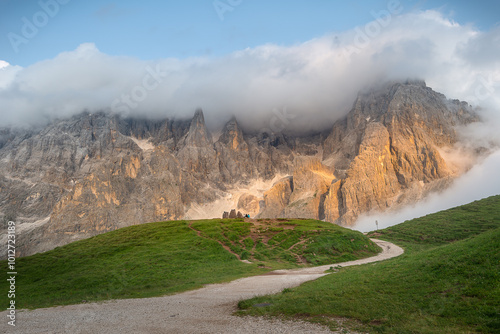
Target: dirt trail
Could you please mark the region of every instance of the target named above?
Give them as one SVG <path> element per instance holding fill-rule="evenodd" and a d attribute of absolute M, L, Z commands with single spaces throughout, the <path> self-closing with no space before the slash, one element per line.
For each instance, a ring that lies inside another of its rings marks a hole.
<path fill-rule="evenodd" d="M 100 303 L 92 303 L 26 311 L 18 311 L 15 329 L 7 325 L 6 311 L 0 313 L 0 333 L 56 333 L 69 333 L 73 334 L 94 333 L 120 334 L 135 333 L 232 333 L 332 333 L 327 328 L 314 324 L 297 321 L 272 320 L 252 317 L 238 317 L 230 315 L 235 311 L 238 301 L 260 295 L 278 293 L 284 289 L 297 286 L 304 282 L 316 279 L 325 275 L 324 270 L 339 265 L 343 267 L 385 260 L 403 254 L 403 249 L 388 242 L 372 239 L 383 249 L 382 253 L 370 258 L 318 267 L 289 270 L 280 270 L 264 275 L 239 279 L 229 283 L 209 285 L 203 288 L 174 295 L 154 298 L 118 300 Z"/>

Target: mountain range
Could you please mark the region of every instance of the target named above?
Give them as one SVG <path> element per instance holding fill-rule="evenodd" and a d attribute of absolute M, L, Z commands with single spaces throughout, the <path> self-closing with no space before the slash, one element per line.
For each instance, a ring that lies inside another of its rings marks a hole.
<path fill-rule="evenodd" d="M 410 80 L 403 82 L 391 82 L 360 92 L 347 115 L 330 126 L 328 130 L 305 134 L 295 134 L 291 132 L 245 130 L 234 116 L 216 133 L 210 133 L 206 126 L 203 111 L 197 110 L 192 119 L 168 119 L 157 120 L 130 118 L 106 112 L 91 113 L 85 112 L 69 118 L 56 120 L 45 126 L 29 129 L 2 128 L 0 134 L 0 219 L 17 221 L 17 252 L 22 256 L 48 250 L 73 241 L 126 226 L 155 221 L 222 217 L 223 212 L 235 209 L 257 218 L 313 218 L 343 225 L 353 225 L 360 214 L 376 211 L 394 210 L 424 198 L 428 193 L 444 189 L 465 170 L 455 153 L 460 143 L 458 128 L 481 120 L 468 103 L 449 99 L 428 87 L 421 80 Z"/>

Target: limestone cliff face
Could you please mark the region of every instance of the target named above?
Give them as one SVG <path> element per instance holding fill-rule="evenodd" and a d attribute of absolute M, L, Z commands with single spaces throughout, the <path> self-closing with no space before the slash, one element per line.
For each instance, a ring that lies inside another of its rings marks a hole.
<path fill-rule="evenodd" d="M 237 209 L 242 212 L 244 212 L 252 217 L 258 215 L 261 210 L 261 201 L 257 196 L 250 194 L 242 194 L 238 199 Z"/>
<path fill-rule="evenodd" d="M 427 192 L 445 187 L 455 173 L 439 153 L 441 148 L 450 147 L 457 142 L 455 127 L 478 120 L 466 103 L 448 100 L 428 87 L 423 82 L 413 81 L 403 83 L 392 83 L 360 93 L 346 117 L 333 124 L 330 132 L 299 137 L 291 134 L 245 133 L 234 117 L 225 124 L 218 139 L 214 140 L 206 127 L 203 111 L 197 110 L 192 119 L 183 120 L 173 119 L 155 120 L 133 119 L 102 113 L 91 114 L 87 113 L 54 122 L 46 127 L 28 130 L 0 129 L 0 220 L 14 220 L 19 223 L 18 250 L 23 256 L 50 249 L 68 242 L 130 225 L 154 221 L 183 219 L 191 207 L 201 211 L 206 206 L 222 206 L 206 212 L 218 216 L 231 207 L 224 207 L 229 199 L 234 201 L 234 208 L 257 217 L 297 217 L 321 219 L 341 224 L 352 224 L 360 214 L 373 210 L 386 210 L 423 197 Z"/>
<path fill-rule="evenodd" d="M 0 179 L 0 195 L 2 199 L 1 211 L 5 213 L 4 217 L 36 226 L 36 230 L 30 231 L 29 237 L 20 236 L 18 243 L 19 253 L 23 255 L 45 250 L 82 238 L 140 222 L 182 218 L 185 204 L 181 201 L 181 189 L 182 172 L 178 161 L 165 146 L 161 145 L 153 149 L 142 149 L 132 137 L 122 134 L 119 130 L 127 126 L 127 121 L 104 114 L 83 114 L 68 120 L 55 123 L 37 133 L 15 138 L 0 151 L 0 165 L 8 171 Z M 128 130 L 135 131 L 134 127 L 129 125 Z M 48 218 L 43 225 L 37 224 Z"/>
<path fill-rule="evenodd" d="M 253 178 L 258 173 L 250 158 L 250 151 L 248 143 L 245 141 L 243 133 L 235 118 L 233 118 L 225 125 L 219 138 L 215 144 L 215 148 L 219 161 L 219 168 L 223 182 L 233 184 L 243 180 L 247 180 Z"/>
<path fill-rule="evenodd" d="M 396 83 L 388 84 L 381 88 L 360 94 L 346 118 L 335 124 L 330 135 L 325 141 L 323 158 L 325 162 L 337 170 L 336 176 L 341 179 L 325 200 L 326 216 L 328 220 L 348 224 L 353 223 L 359 214 L 372 210 L 384 210 L 396 204 L 405 204 L 405 193 L 410 190 L 423 192 L 434 187 L 433 183 L 453 177 L 451 170 L 439 153 L 439 147 L 451 147 L 457 140 L 455 125 L 463 125 L 479 120 L 465 102 L 446 100 L 443 95 L 435 92 L 420 81 L 410 81 L 405 83 Z"/>
<path fill-rule="evenodd" d="M 388 130 L 380 122 L 367 123 L 359 148 L 359 153 L 352 161 L 347 171 L 345 179 L 339 184 L 339 188 L 327 198 L 328 210 L 334 210 L 328 215 L 337 215 L 347 222 L 353 221 L 360 213 L 366 212 L 374 208 L 379 209 L 389 207 L 394 201 L 396 196 L 400 193 L 401 187 L 395 172 L 391 152 L 391 144 Z M 335 210 L 328 202 L 332 201 L 334 206 L 338 204 L 340 195 L 341 208 L 337 208 L 338 214 Z"/>
<path fill-rule="evenodd" d="M 198 203 L 203 203 L 207 201 L 212 201 L 217 198 L 215 193 L 209 188 L 220 181 L 220 174 L 218 166 L 219 162 L 213 143 L 212 139 L 205 125 L 204 116 L 202 110 L 197 110 L 192 120 L 188 131 L 180 141 L 175 156 L 182 171 L 181 188 L 181 195 L 182 201 L 188 205 L 193 202 Z"/>
<path fill-rule="evenodd" d="M 321 163 L 318 158 L 302 157 L 297 157 L 294 165 L 293 182 L 293 190 L 289 200 L 289 205 L 283 210 L 283 216 L 288 217 L 298 217 L 318 219 L 324 219 L 324 210 L 323 205 L 325 197 L 329 190 L 330 185 L 335 178 L 332 170 Z"/>
<path fill-rule="evenodd" d="M 264 204 L 261 212 L 258 217 L 272 218 L 283 217 L 284 209 L 288 206 L 290 199 L 291 194 L 293 190 L 293 182 L 292 177 L 285 177 L 274 184 L 271 189 L 270 189 L 264 193 Z"/>

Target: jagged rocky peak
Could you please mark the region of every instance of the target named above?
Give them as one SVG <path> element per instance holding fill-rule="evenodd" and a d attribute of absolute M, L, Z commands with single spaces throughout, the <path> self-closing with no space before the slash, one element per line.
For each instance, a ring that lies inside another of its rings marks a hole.
<path fill-rule="evenodd" d="M 355 101 L 351 110 L 347 116 L 348 127 L 352 129 L 357 127 L 365 122 L 372 121 L 390 121 L 392 117 L 403 114 L 407 105 L 414 106 L 418 105 L 423 106 L 433 102 L 442 100 L 443 96 L 434 92 L 426 86 L 425 82 L 417 82 L 409 81 L 405 83 L 397 82 L 389 82 L 372 87 L 359 93 Z M 425 108 L 416 108 L 415 110 L 425 111 Z"/>
<path fill-rule="evenodd" d="M 213 144 L 212 139 L 210 134 L 207 129 L 205 124 L 204 115 L 202 109 L 197 109 L 191 121 L 188 133 L 186 135 L 185 141 L 185 145 L 193 146 L 198 147 L 204 147 Z"/>
<path fill-rule="evenodd" d="M 403 83 L 406 85 L 410 85 L 419 86 L 424 88 L 427 87 L 425 80 L 416 78 L 412 79 L 408 79 Z"/>
<path fill-rule="evenodd" d="M 204 116 L 203 111 L 201 108 L 199 108 L 196 110 L 191 123 L 193 126 L 193 124 L 200 125 L 204 126 L 205 124 Z"/>
<path fill-rule="evenodd" d="M 233 116 L 225 125 L 222 131 L 218 141 L 223 144 L 228 148 L 235 150 L 247 149 L 247 143 L 245 142 L 243 133 L 237 122 L 236 118 Z"/>
<path fill-rule="evenodd" d="M 455 126 L 477 121 L 478 117 L 466 103 L 450 101 L 443 95 L 426 86 L 425 81 L 411 81 L 403 82 L 391 82 L 360 93 L 347 117 L 335 123 L 330 134 L 323 144 L 323 159 L 326 164 L 335 168 L 336 176 L 342 180 L 327 197 L 325 203 L 325 216 L 345 224 L 352 224 L 360 213 L 372 210 L 382 210 L 406 203 L 411 188 L 414 193 L 424 193 L 444 180 L 448 180 L 454 176 L 452 165 L 441 156 L 440 149 L 452 147 L 458 141 Z"/>
<path fill-rule="evenodd" d="M 479 120 L 478 116 L 467 103 L 456 100 L 447 100 L 443 94 L 438 93 L 426 86 L 425 82 L 421 80 L 409 80 L 405 82 L 390 82 L 376 86 L 359 93 L 348 115 L 334 124 L 332 131 L 325 142 L 324 151 L 325 158 L 331 154 L 340 150 L 346 153 L 346 157 L 352 157 L 357 154 L 353 147 L 359 146 L 364 128 L 371 122 L 380 122 L 386 127 L 392 135 L 398 133 L 404 136 L 416 135 L 409 130 L 413 128 L 419 132 L 425 131 L 439 146 L 450 144 L 456 140 L 455 126 L 468 124 Z"/>

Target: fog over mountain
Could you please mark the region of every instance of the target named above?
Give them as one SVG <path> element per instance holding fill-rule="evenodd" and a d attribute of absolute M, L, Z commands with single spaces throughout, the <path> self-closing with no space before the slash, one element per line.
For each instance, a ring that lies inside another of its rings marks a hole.
<path fill-rule="evenodd" d="M 17 66 L 7 66 L 0 69 L 0 103 L 2 110 L 1 126 L 34 124 L 87 111 L 110 110 L 132 116 L 145 116 L 153 118 L 173 117 L 188 118 L 196 108 L 203 107 L 210 128 L 218 128 L 234 114 L 243 126 L 257 128 L 269 126 L 269 120 L 276 112 L 285 109 L 295 117 L 286 127 L 299 129 L 324 127 L 347 113 L 358 91 L 381 80 L 415 78 L 425 79 L 428 85 L 448 96 L 491 108 L 498 103 L 500 71 L 499 51 L 500 27 L 486 32 L 455 23 L 435 10 L 401 15 L 374 14 L 374 21 L 349 31 L 333 33 L 297 45 L 283 46 L 269 44 L 236 52 L 221 58 L 158 59 L 147 61 L 129 57 L 103 54 L 94 43 L 83 43 L 75 49 L 24 68 Z"/>

